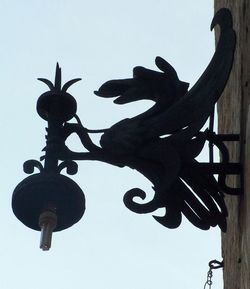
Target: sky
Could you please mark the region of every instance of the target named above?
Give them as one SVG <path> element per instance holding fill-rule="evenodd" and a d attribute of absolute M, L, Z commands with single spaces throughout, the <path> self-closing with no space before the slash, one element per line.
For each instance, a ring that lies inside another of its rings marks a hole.
<path fill-rule="evenodd" d="M 125 192 L 136 186 L 150 191 L 151 184 L 140 174 L 127 168 L 120 169 L 103 163 L 86 161 L 79 163 L 79 173 L 72 177 L 80 186 L 85 193 L 87 209 L 82 219 L 71 228 L 54 234 L 51 251 L 45 252 L 39 249 L 39 232 L 29 229 L 16 219 L 11 208 L 11 196 L 16 185 L 27 176 L 22 169 L 23 162 L 29 159 L 38 159 L 42 154 L 41 150 L 45 145 L 45 131 L 46 123 L 36 114 L 36 100 L 48 88 L 36 79 L 40 77 L 53 80 L 57 61 L 62 68 L 64 82 L 73 78 L 80 77 L 82 81 L 72 86 L 69 91 L 78 101 L 78 114 L 84 126 L 94 129 L 106 128 L 124 118 L 134 116 L 150 107 L 151 103 L 145 101 L 121 106 L 113 104 L 111 100 L 99 98 L 92 93 L 104 82 L 110 79 L 131 77 L 133 67 L 139 65 L 152 69 L 156 69 L 154 62 L 156 56 L 162 56 L 174 66 L 181 80 L 189 82 L 192 86 L 207 66 L 214 52 L 214 35 L 209 29 L 213 14 L 213 1 L 202 1 L 136 0 L 118 1 L 50 0 L 36 1 L 0 0 L 0 28 L 1 112 L 1 190 L 0 215 L 1 223 L 0 254 L 0 289 L 66 289 L 73 288 L 102 289 L 203 288 L 208 268 L 208 262 L 213 259 L 221 260 L 220 243 L 220 232 L 217 227 L 207 231 L 199 230 L 184 220 L 179 228 L 174 230 L 168 229 L 155 222 L 151 215 L 136 215 L 124 206 L 122 199 Z M 222 271 L 215 271 L 213 289 L 222 288 Z M 67 143 L 71 149 L 81 150 L 79 139 L 73 137 Z"/>

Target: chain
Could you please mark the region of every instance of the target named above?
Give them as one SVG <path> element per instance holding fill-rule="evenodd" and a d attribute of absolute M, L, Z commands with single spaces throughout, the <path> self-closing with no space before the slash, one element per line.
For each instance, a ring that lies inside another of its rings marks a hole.
<path fill-rule="evenodd" d="M 209 270 L 207 274 L 207 279 L 204 285 L 204 289 L 208 286 L 209 289 L 211 289 L 212 283 L 213 283 L 212 280 L 213 274 L 212 269 L 209 269 Z"/>
<path fill-rule="evenodd" d="M 206 289 L 207 286 L 209 288 L 207 289 L 211 289 L 213 282 L 212 283 L 213 272 L 212 270 L 220 268 L 223 268 L 223 262 L 224 261 L 220 262 L 216 260 L 211 260 L 213 261 L 210 261 L 208 265 L 209 265 L 209 270 L 207 274 L 207 279 L 204 285 L 204 288 L 202 289 Z"/>

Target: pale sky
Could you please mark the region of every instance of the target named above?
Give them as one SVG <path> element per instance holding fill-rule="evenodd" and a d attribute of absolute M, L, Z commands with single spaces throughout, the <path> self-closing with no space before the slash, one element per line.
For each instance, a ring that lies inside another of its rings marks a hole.
<path fill-rule="evenodd" d="M 151 215 L 136 215 L 124 206 L 122 199 L 125 192 L 134 187 L 140 187 L 150 191 L 150 184 L 144 177 L 129 169 L 121 169 L 97 162 L 79 162 L 79 173 L 72 177 L 81 187 L 85 194 L 87 208 L 82 220 L 68 230 L 54 234 L 50 252 L 44 252 L 39 249 L 39 233 L 26 227 L 14 217 L 11 207 L 11 195 L 16 185 L 27 176 L 22 170 L 22 163 L 29 159 L 40 159 L 42 148 L 46 145 L 44 137 L 46 124 L 36 113 L 36 101 L 40 94 L 46 91 L 47 87 L 36 79 L 41 77 L 53 80 L 57 60 L 62 68 L 64 82 L 77 77 L 84 79 L 68 90 L 78 101 L 78 114 L 85 126 L 89 128 L 105 128 L 124 118 L 133 116 L 149 108 L 149 103 L 141 102 L 120 106 L 113 104 L 111 100 L 99 98 L 92 93 L 104 82 L 110 79 L 131 77 L 133 67 L 139 65 L 155 69 L 154 60 L 157 55 L 161 56 L 171 63 L 177 71 L 180 79 L 194 84 L 211 59 L 214 49 L 214 35 L 209 29 L 213 14 L 213 1 L 130 0 L 124 1 L 45 0 L 41 1 L 23 0 L 2 0 L 0 4 L 0 29 L 1 43 L 0 47 L 1 93 L 2 97 L 1 114 L 1 191 L 0 214 L 1 221 L 0 262 L 0 289 L 70 289 L 74 288 L 103 289 L 203 288 L 208 268 L 208 262 L 213 259 L 221 260 L 220 243 L 220 232 L 217 227 L 207 231 L 201 231 L 184 220 L 178 229 L 170 230 L 155 222 Z M 222 275 L 220 270 L 214 273 L 214 289 L 222 287 Z M 68 143 L 71 148 L 81 149 L 76 138 L 72 138 Z"/>

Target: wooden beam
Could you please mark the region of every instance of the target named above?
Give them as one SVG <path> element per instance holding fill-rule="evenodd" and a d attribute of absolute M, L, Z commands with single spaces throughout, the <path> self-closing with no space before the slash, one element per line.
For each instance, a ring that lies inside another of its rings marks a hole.
<path fill-rule="evenodd" d="M 230 79 L 222 97 L 218 105 L 218 132 L 223 134 L 230 133 L 241 133 L 241 145 L 239 146 L 237 142 L 229 143 L 228 146 L 233 162 L 241 161 L 244 168 L 244 195 L 240 196 L 226 196 L 226 201 L 229 213 L 228 222 L 228 229 L 226 233 L 222 233 L 222 256 L 224 260 L 224 289 L 250 289 L 250 110 L 249 106 L 250 102 L 250 26 L 250 4 L 249 0 L 214 0 L 215 12 L 222 7 L 226 7 L 230 9 L 233 15 L 234 27 L 237 37 L 237 43 L 234 64 Z M 236 176 L 230 176 L 227 183 L 231 186 L 239 187 L 240 178 Z M 216 39 L 218 39 L 219 32 L 217 29 L 216 34 Z"/>

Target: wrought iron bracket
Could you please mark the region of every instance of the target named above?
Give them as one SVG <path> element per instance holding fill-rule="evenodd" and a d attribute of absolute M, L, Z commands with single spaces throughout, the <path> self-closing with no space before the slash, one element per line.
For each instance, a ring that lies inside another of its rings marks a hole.
<path fill-rule="evenodd" d="M 73 79 L 61 87 L 61 70 L 57 64 L 54 84 L 46 79 L 38 79 L 49 86 L 49 90 L 40 96 L 37 103 L 37 112 L 48 124 L 45 150 L 45 155 L 40 158 L 45 164 L 32 160 L 25 163 L 24 171 L 32 174 L 35 166 L 40 169 L 41 173 L 29 177 L 19 184 L 13 194 L 12 206 L 17 217 L 28 226 L 39 230 L 36 219 L 44 208 L 54 206 L 62 221 L 56 229 L 61 230 L 77 222 L 85 211 L 85 200 L 81 189 L 69 178 L 60 174 L 62 168 L 67 168 L 69 174 L 77 173 L 77 160 L 97 160 L 121 167 L 126 166 L 143 174 L 153 185 L 154 197 L 146 203 L 136 203 L 135 196 L 145 200 L 146 193 L 139 188 L 133 188 L 124 195 L 125 206 L 135 213 L 150 213 L 164 207 L 166 213 L 162 216 L 153 216 L 156 221 L 168 228 L 177 228 L 181 223 L 183 215 L 198 228 L 206 230 L 217 225 L 226 232 L 227 209 L 224 200 L 224 193 L 238 195 L 242 193 L 240 188 L 229 188 L 226 183 L 226 177 L 230 174 L 240 175 L 242 170 L 240 163 L 231 163 L 225 142 L 239 142 L 241 137 L 236 134 L 220 135 L 213 133 L 213 120 L 214 106 L 222 93 L 229 77 L 233 61 L 236 37 L 232 25 L 232 18 L 229 9 L 221 9 L 213 18 L 211 29 L 218 25 L 220 26 L 220 38 L 214 56 L 206 69 L 195 85 L 188 91 L 188 83 L 180 80 L 174 68 L 161 57 L 156 57 L 155 62 L 160 71 L 154 71 L 140 66 L 133 68 L 133 78 L 117 80 L 111 80 L 103 84 L 94 94 L 106 98 L 115 98 L 115 104 L 122 104 L 148 98 L 156 103 L 149 110 L 130 119 L 125 119 L 106 129 L 91 130 L 84 127 L 76 113 L 77 107 L 75 99 L 67 91 L 69 87 L 81 79 Z M 73 152 L 65 144 L 68 137 L 73 133 L 77 134 L 85 150 L 84 152 Z M 209 163 L 198 162 L 197 158 L 207 141 L 209 145 Z M 213 163 L 213 146 L 218 148 L 221 155 L 221 163 Z M 94 144 L 91 139 L 92 133 L 102 133 L 99 145 Z M 26 200 L 35 203 L 35 209 L 30 212 L 26 210 Z M 210 128 L 202 132 L 203 126 L 210 117 Z M 72 204 L 65 214 L 65 203 Z M 52 194 L 47 193 L 46 186 L 52 188 Z M 73 194 L 69 193 L 71 187 Z"/>

